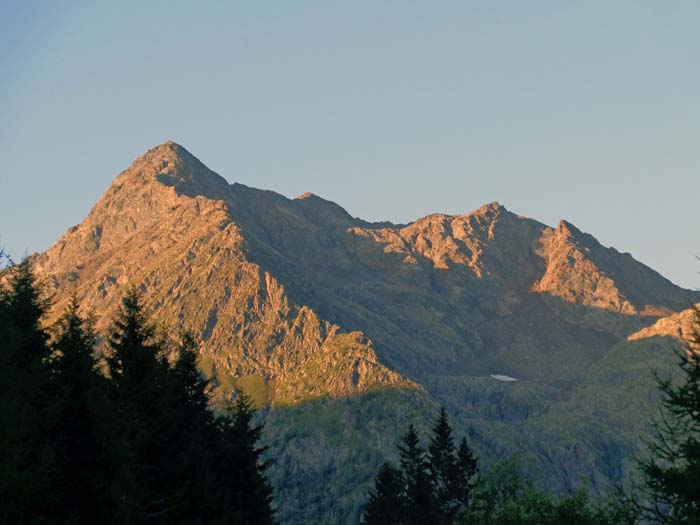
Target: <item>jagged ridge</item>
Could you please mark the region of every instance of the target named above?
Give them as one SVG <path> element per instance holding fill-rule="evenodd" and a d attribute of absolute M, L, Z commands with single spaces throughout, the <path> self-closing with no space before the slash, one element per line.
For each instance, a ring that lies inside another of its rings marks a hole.
<path fill-rule="evenodd" d="M 170 142 L 151 150 L 120 175 L 81 224 L 67 232 L 50 250 L 36 258 L 37 270 L 48 276 L 59 298 L 55 310 L 60 311 L 69 293 L 77 292 L 86 307 L 98 313 L 97 329 L 103 333 L 127 285 L 138 285 L 143 289 L 146 302 L 157 318 L 172 326 L 184 325 L 202 338 L 202 351 L 220 377 L 261 377 L 269 402 L 288 403 L 323 396 L 342 397 L 389 385 L 411 387 L 411 383 L 378 362 L 370 340 L 359 332 L 345 333 L 338 326 L 320 319 L 312 309 L 289 301 L 282 284 L 246 257 L 246 244 L 239 227 L 231 220 L 230 211 L 237 197 L 230 186 L 180 146 Z"/>

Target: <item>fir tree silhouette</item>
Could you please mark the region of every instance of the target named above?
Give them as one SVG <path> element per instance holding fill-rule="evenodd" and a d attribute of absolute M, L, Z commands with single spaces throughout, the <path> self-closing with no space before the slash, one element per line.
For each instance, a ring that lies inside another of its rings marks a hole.
<path fill-rule="evenodd" d="M 197 350 L 197 342 L 189 332 L 183 332 L 177 351 L 176 360 L 170 369 L 166 399 L 172 418 L 170 427 L 173 432 L 166 446 L 168 451 L 168 479 L 174 493 L 182 493 L 183 502 L 178 511 L 178 520 L 183 523 L 213 523 L 225 514 L 226 509 L 217 497 L 218 484 L 217 473 L 222 467 L 215 462 L 215 451 L 220 445 L 220 433 L 213 415 L 208 406 L 210 383 L 199 371 L 196 366 Z"/>
<path fill-rule="evenodd" d="M 219 420 L 222 444 L 220 468 L 222 475 L 219 481 L 225 502 L 231 509 L 235 509 L 243 523 L 254 523 L 264 525 L 273 523 L 272 498 L 272 489 L 266 477 L 266 471 L 270 463 L 262 458 L 268 448 L 259 444 L 262 436 L 262 426 L 254 423 L 255 412 L 249 398 L 240 391 L 235 401 Z"/>
<path fill-rule="evenodd" d="M 425 525 L 439 523 L 436 502 L 430 476 L 429 464 L 427 460 L 425 450 L 421 447 L 419 438 L 414 426 L 410 425 L 399 446 L 398 445 L 401 466 L 405 483 L 406 505 L 404 523 L 409 524 L 421 524 Z"/>
<path fill-rule="evenodd" d="M 474 493 L 476 485 L 476 479 L 478 471 L 477 459 L 468 445 L 466 437 L 462 437 L 458 451 L 458 487 L 460 502 L 463 508 L 467 508 L 472 504 L 474 497 Z"/>
<path fill-rule="evenodd" d="M 363 513 L 364 523 L 437 524 L 449 524 L 465 513 L 472 501 L 477 471 L 476 460 L 464 437 L 458 451 L 455 447 L 453 433 L 446 410 L 442 407 L 433 425 L 431 439 L 427 453 L 421 446 L 419 437 L 413 425 L 409 426 L 398 447 L 401 469 L 397 469 L 385 461 L 375 479 L 375 484 Z"/>
<path fill-rule="evenodd" d="M 460 492 L 462 487 L 461 479 L 462 475 L 460 470 L 452 431 L 445 408 L 442 407 L 433 427 L 431 441 L 429 447 L 428 459 L 432 484 L 437 502 L 437 510 L 441 522 L 450 523 L 454 518 L 460 507 L 462 500 Z"/>
<path fill-rule="evenodd" d="M 384 462 L 380 468 L 375 480 L 375 485 L 369 496 L 368 502 L 364 510 L 363 521 L 364 525 L 401 525 L 404 521 L 406 501 L 405 502 L 404 486 L 401 472 L 394 467 L 388 462 Z"/>
<path fill-rule="evenodd" d="M 172 415 L 169 411 L 168 365 L 164 355 L 164 342 L 154 338 L 154 327 L 149 324 L 141 303 L 140 293 L 133 287 L 123 298 L 121 309 L 114 320 L 108 344 L 109 348 L 108 364 L 116 410 L 117 426 L 118 467 L 115 473 L 113 491 L 118 495 L 115 499 L 117 520 L 128 522 L 165 522 L 179 511 L 184 502 L 181 493 L 169 491 L 171 484 L 163 481 L 169 474 L 167 448 L 174 431 L 171 427 Z"/>
<path fill-rule="evenodd" d="M 255 423 L 255 412 L 248 398 L 241 394 L 219 418 L 209 408 L 209 382 L 197 369 L 197 342 L 191 334 L 183 333 L 179 344 L 171 343 L 166 329 L 158 336 L 146 316 L 139 291 L 132 289 L 123 297 L 121 308 L 115 317 L 104 352 L 106 362 L 99 367 L 94 355 L 96 337 L 90 322 L 80 315 L 78 301 L 73 297 L 54 328 L 52 341 L 41 325 L 49 304 L 28 263 L 11 268 L 9 280 L 0 289 L 0 421 L 0 523 L 46 523 L 261 524 L 273 524 L 272 490 L 266 475 L 265 447 L 261 445 L 262 425 Z"/>
<path fill-rule="evenodd" d="M 61 517 L 67 523 L 93 523 L 104 522 L 109 518 L 105 511 L 108 507 L 107 495 L 110 472 L 106 452 L 111 447 L 108 438 L 111 432 L 105 417 L 112 410 L 108 403 L 106 378 L 98 371 L 93 354 L 95 343 L 95 336 L 90 323 L 79 314 L 79 302 L 72 296 L 65 312 L 54 327 L 55 336 L 51 346 L 52 353 L 51 364 L 53 379 L 57 384 L 58 423 L 53 432 L 58 451 L 62 493 Z"/>
<path fill-rule="evenodd" d="M 48 336 L 41 324 L 49 305 L 42 285 L 37 281 L 29 261 L 25 260 L 9 269 L 10 274 L 7 283 L 0 288 L 0 400 L 0 502 L 0 523 L 51 523 L 60 505 L 60 478 L 55 446 L 51 438 L 51 432 L 56 423 L 55 391 L 48 362 L 50 354 L 47 344 Z"/>

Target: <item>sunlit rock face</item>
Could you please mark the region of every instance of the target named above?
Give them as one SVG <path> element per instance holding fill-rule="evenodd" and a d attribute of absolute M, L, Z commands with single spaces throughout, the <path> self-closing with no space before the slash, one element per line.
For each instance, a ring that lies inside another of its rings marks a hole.
<path fill-rule="evenodd" d="M 698 334 L 698 322 L 700 319 L 700 304 L 693 307 L 660 319 L 650 326 L 644 328 L 630 335 L 627 339 L 631 341 L 639 340 L 656 337 L 672 337 L 683 343 L 692 343 Z"/>
<path fill-rule="evenodd" d="M 325 353 L 338 337 L 356 332 L 352 368 L 365 371 L 356 388 L 369 388 L 373 381 L 402 381 L 398 375 L 416 380 L 427 374 L 487 372 L 489 366 L 529 379 L 537 378 L 523 361 L 523 353 L 545 359 L 548 352 L 567 348 L 572 330 L 593 331 L 586 353 L 599 354 L 615 338 L 687 306 L 694 297 L 627 255 L 605 247 L 563 220 L 556 229 L 516 215 L 496 202 L 461 216 L 433 214 L 407 225 L 373 224 L 352 217 L 339 206 L 309 193 L 292 200 L 277 194 L 228 183 L 176 143 L 168 142 L 147 152 L 118 177 L 82 223 L 68 231 L 50 250 L 36 258 L 39 270 L 50 278 L 58 298 L 57 311 L 73 290 L 98 316 L 97 328 L 103 331 L 126 285 L 139 285 L 157 317 L 170 325 L 183 324 L 201 336 L 204 351 L 217 367 L 238 375 L 260 375 L 267 379 L 284 377 Z M 352 393 L 345 385 L 333 395 Z M 314 384 L 314 396 L 325 389 Z"/>
<path fill-rule="evenodd" d="M 623 477 L 624 455 L 633 449 L 648 409 L 654 402 L 652 368 L 670 354 L 668 341 L 686 329 L 681 312 L 700 299 L 699 294 L 678 287 L 631 256 L 606 247 L 564 220 L 555 228 L 515 214 L 496 202 L 462 215 L 433 214 L 408 224 L 370 223 L 353 217 L 338 205 L 307 192 L 296 199 L 226 181 L 177 144 L 168 141 L 146 153 L 119 175 L 82 223 L 73 227 L 46 252 L 32 257 L 55 296 L 54 319 L 73 292 L 96 317 L 96 327 L 103 336 L 127 286 L 140 286 L 148 309 L 161 324 L 191 330 L 201 340 L 201 366 L 224 395 L 234 387 L 245 387 L 262 407 L 305 407 L 325 399 L 351 404 L 343 422 L 362 433 L 388 419 L 387 402 L 372 401 L 383 408 L 366 413 L 350 400 L 390 391 L 408 391 L 423 397 L 426 407 L 445 403 L 453 415 L 458 432 L 469 430 L 485 459 L 527 449 L 554 487 L 567 488 L 587 476 L 596 484 Z M 323 469 L 339 462 L 348 446 L 386 452 L 393 442 L 373 432 L 350 444 L 341 441 L 318 466 L 320 484 Z M 393 414 L 414 414 L 410 409 L 392 405 Z M 581 431 L 591 438 L 571 450 Z M 624 431 L 615 413 L 625 410 Z M 283 425 L 296 425 L 291 414 Z"/>
<path fill-rule="evenodd" d="M 54 310 L 59 313 L 69 293 L 77 293 L 86 309 L 97 314 L 97 328 L 103 335 L 126 287 L 138 285 L 153 316 L 167 325 L 189 329 L 201 339 L 204 360 L 221 375 L 260 378 L 265 385 L 267 401 L 291 403 L 314 397 L 351 395 L 388 385 L 416 386 L 378 361 L 371 341 L 360 332 L 346 330 L 322 318 L 308 306 L 289 301 L 284 284 L 248 256 L 249 243 L 255 243 L 255 233 L 248 240 L 234 216 L 242 211 L 240 195 L 224 179 L 212 172 L 180 146 L 169 141 L 136 160 L 131 167 L 119 175 L 82 224 L 70 229 L 51 249 L 36 258 L 37 269 L 48 277 L 58 299 Z"/>

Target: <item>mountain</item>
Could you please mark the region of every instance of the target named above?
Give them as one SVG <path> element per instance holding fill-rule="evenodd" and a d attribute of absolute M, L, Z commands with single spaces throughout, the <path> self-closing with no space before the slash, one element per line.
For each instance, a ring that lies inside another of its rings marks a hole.
<path fill-rule="evenodd" d="M 425 429 L 437 406 L 444 404 L 453 416 L 457 434 L 467 433 L 485 463 L 518 452 L 526 466 L 539 471 L 549 487 L 564 491 L 589 478 L 594 489 L 628 477 L 627 456 L 635 450 L 657 403 L 652 371 L 671 369 L 676 333 L 660 328 L 700 298 L 698 293 L 682 289 L 631 257 L 603 245 L 564 220 L 555 229 L 491 203 L 464 215 L 433 214 L 406 225 L 367 222 L 353 217 L 338 205 L 308 193 L 295 199 L 225 181 L 178 144 L 169 141 L 145 153 L 117 178 L 81 224 L 68 230 L 48 251 L 32 257 L 55 296 L 54 317 L 74 292 L 96 316 L 96 327 L 103 335 L 127 285 L 139 286 L 154 317 L 167 325 L 191 329 L 201 340 L 200 368 L 216 382 L 215 398 L 222 398 L 239 386 L 254 396 L 266 419 L 267 438 L 277 459 L 272 476 L 277 489 L 278 514 L 284 523 L 356 523 L 367 486 L 383 455 L 391 456 L 396 435 L 412 422 Z"/>

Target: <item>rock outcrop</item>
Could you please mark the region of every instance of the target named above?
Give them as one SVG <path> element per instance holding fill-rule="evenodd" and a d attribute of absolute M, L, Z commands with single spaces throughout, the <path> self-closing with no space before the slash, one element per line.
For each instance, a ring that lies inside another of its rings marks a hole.
<path fill-rule="evenodd" d="M 627 340 L 630 341 L 640 340 L 655 337 L 671 337 L 683 343 L 690 341 L 698 332 L 699 311 L 700 304 L 693 308 L 689 308 L 678 313 L 660 319 L 650 326 L 644 328 L 628 336 Z"/>

